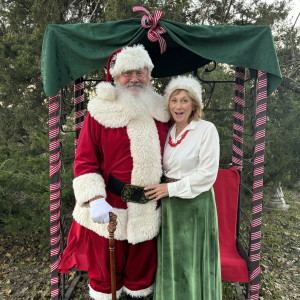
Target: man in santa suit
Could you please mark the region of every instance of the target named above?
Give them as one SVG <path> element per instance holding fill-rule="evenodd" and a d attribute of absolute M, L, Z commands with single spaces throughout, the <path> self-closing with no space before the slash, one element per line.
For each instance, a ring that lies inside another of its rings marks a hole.
<path fill-rule="evenodd" d="M 109 82 L 102 82 L 96 87 L 97 95 L 88 103 L 88 111 L 79 138 L 74 165 L 75 178 L 73 182 L 76 203 L 73 214 L 73 223 L 69 234 L 67 247 L 63 254 L 59 269 L 63 273 L 68 273 L 73 266 L 78 270 L 87 270 L 90 278 L 90 295 L 91 299 L 107 300 L 111 299 L 109 252 L 107 223 L 109 219 L 109 212 L 113 212 L 117 217 L 117 226 L 115 236 L 117 298 L 123 290 L 129 299 L 140 299 L 152 293 L 156 266 L 156 239 L 160 225 L 160 209 L 155 202 L 140 203 L 145 198 L 142 187 L 159 183 L 162 173 L 162 153 L 167 133 L 169 115 L 163 105 L 162 97 L 154 92 L 150 79 L 153 64 L 148 53 L 141 44 L 131 47 L 126 47 L 113 53 L 109 59 L 107 71 L 107 81 L 114 77 L 115 87 Z M 121 195 L 129 201 L 123 202 Z"/>

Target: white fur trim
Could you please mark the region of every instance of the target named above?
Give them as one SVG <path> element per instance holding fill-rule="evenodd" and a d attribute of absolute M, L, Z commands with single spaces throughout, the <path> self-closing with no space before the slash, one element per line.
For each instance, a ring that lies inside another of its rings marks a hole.
<path fill-rule="evenodd" d="M 107 229 L 108 223 L 100 224 L 93 222 L 90 216 L 90 210 L 89 206 L 83 206 L 76 205 L 73 212 L 73 217 L 76 222 L 85 227 L 93 231 L 102 237 L 109 238 L 109 233 Z M 115 231 L 114 236 L 116 240 L 126 240 L 127 238 L 128 209 L 123 209 L 113 208 L 113 212 L 117 215 L 117 220 L 118 224 Z"/>
<path fill-rule="evenodd" d="M 131 183 L 135 185 L 143 185 L 141 186 L 149 185 L 158 184 L 162 175 L 161 156 L 159 138 L 156 126 L 154 121 L 150 116 L 145 116 L 142 118 L 136 119 L 129 122 L 127 126 L 127 131 L 129 139 L 130 139 L 131 155 L 133 159 L 133 167 L 132 174 Z"/>
<path fill-rule="evenodd" d="M 170 118 L 169 112 L 165 106 L 164 103 L 164 97 L 156 93 L 154 93 L 153 96 L 150 101 L 152 101 L 153 105 L 150 106 L 150 114 L 157 120 L 163 122 L 168 122 Z"/>
<path fill-rule="evenodd" d="M 159 139 L 155 124 L 152 118 L 148 118 L 144 118 L 131 121 L 127 127 L 127 131 L 131 144 L 131 153 L 133 160 L 133 167 L 131 180 L 131 184 L 144 186 L 158 184 L 162 174 L 161 159 Z M 149 202 L 146 204 L 142 204 L 128 203 L 128 217 L 127 238 L 130 243 L 135 244 L 146 240 L 150 240 L 158 234 L 160 226 L 160 208 L 156 210 L 156 202 Z"/>
<path fill-rule="evenodd" d="M 139 116 L 127 106 L 118 101 L 113 102 L 101 101 L 96 97 L 89 102 L 88 109 L 92 117 L 105 127 L 116 128 L 127 126 L 127 133 L 130 140 L 131 153 L 133 161 L 133 167 L 131 179 L 131 184 L 145 186 L 159 184 L 162 173 L 160 146 L 159 138 L 156 126 L 153 117 L 164 122 L 168 121 L 169 117 L 168 113 L 163 107 L 163 98 L 154 92 L 150 96 L 151 105 L 149 111 L 149 115 Z M 114 236 L 118 240 L 128 240 L 129 243 L 135 244 L 146 240 L 150 240 L 158 234 L 160 226 L 160 208 L 157 209 L 155 201 L 145 204 L 127 203 L 127 210 L 115 209 L 114 210 L 118 217 L 118 225 Z M 76 205 L 73 214 L 75 220 L 81 225 L 92 230 L 102 236 L 108 238 L 107 226 L 104 224 L 95 224 L 90 218 L 89 211 L 89 207 L 83 208 Z"/>
<path fill-rule="evenodd" d="M 145 204 L 128 203 L 128 214 L 127 235 L 127 239 L 129 243 L 136 244 L 148 240 L 152 239 L 158 235 L 161 223 L 161 209 L 160 207 L 156 209 L 157 203 L 155 202 L 149 202 Z"/>
<path fill-rule="evenodd" d="M 119 101 L 111 102 L 105 101 L 101 101 L 98 95 L 92 99 L 88 103 L 88 110 L 91 116 L 98 121 L 98 122 L 106 127 L 114 128 L 118 128 L 123 127 L 127 125 L 132 116 L 132 112 L 120 105 Z"/>
<path fill-rule="evenodd" d="M 112 299 L 112 295 L 111 293 L 109 294 L 98 292 L 93 289 L 89 284 L 89 294 L 92 299 L 97 300 L 110 300 Z M 121 295 L 123 288 L 122 288 L 116 292 L 116 295 L 118 299 Z"/>
<path fill-rule="evenodd" d="M 159 139 L 154 120 L 149 116 L 144 118 L 136 119 L 129 122 L 127 126 L 127 131 L 131 147 L 131 153 L 133 160 L 133 167 L 131 179 L 131 184 L 144 186 L 148 185 L 159 184 L 162 173 L 160 147 Z M 161 213 L 160 208 L 156 208 L 156 202 L 149 202 L 145 204 L 127 203 L 128 210 L 114 208 L 114 212 L 117 216 L 118 224 L 115 234 L 116 240 L 123 240 L 127 239 L 129 243 L 135 244 L 147 240 L 151 240 L 159 233 Z M 95 232 L 101 236 L 108 238 L 107 224 L 98 224 L 93 222 L 90 217 L 89 206 L 83 208 L 76 204 L 73 214 L 74 219 L 81 225 Z"/>
<path fill-rule="evenodd" d="M 143 45 L 139 44 L 140 45 L 137 45 L 126 47 L 120 52 L 116 55 L 116 60 L 115 64 L 111 67 L 110 68 L 110 74 L 115 78 L 121 74 L 122 72 L 130 70 L 134 70 L 142 68 L 147 67 L 150 75 L 154 66 L 150 57 L 148 53 L 145 49 Z"/>
<path fill-rule="evenodd" d="M 111 83 L 107 82 L 100 82 L 96 87 L 96 92 L 99 100 L 110 101 L 115 101 L 117 96 L 116 90 L 114 86 Z"/>
<path fill-rule="evenodd" d="M 105 184 L 103 179 L 102 176 L 96 173 L 89 173 L 76 177 L 73 181 L 73 187 L 76 200 L 78 205 L 82 206 L 87 204 L 88 201 L 97 196 L 101 196 L 105 198 L 106 198 Z"/>
<path fill-rule="evenodd" d="M 133 297 L 145 297 L 151 294 L 152 292 L 153 294 L 154 286 L 153 284 L 152 286 L 151 286 L 147 288 L 142 290 L 134 291 L 130 290 L 124 286 L 123 289 L 125 293 Z"/>
<path fill-rule="evenodd" d="M 202 89 L 201 85 L 198 80 L 194 77 L 190 76 L 178 76 L 170 81 L 167 87 L 166 87 L 164 96 L 166 105 L 168 108 L 170 94 L 171 95 L 175 90 L 179 89 L 183 89 L 189 91 L 194 99 L 199 102 L 199 103 L 202 108 Z"/>

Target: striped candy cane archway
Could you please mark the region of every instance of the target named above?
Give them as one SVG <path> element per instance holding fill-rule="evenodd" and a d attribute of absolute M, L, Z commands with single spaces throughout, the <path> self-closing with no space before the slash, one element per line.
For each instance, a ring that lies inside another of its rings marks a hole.
<path fill-rule="evenodd" d="M 259 299 L 260 252 L 261 226 L 262 201 L 263 193 L 264 154 L 265 144 L 266 109 L 267 91 L 267 73 L 259 71 L 258 76 L 256 104 L 256 126 L 255 139 L 254 162 L 254 172 L 252 208 L 251 238 L 250 251 L 250 291 L 248 299 L 253 300 Z M 59 114 L 60 104 L 58 95 L 49 98 L 49 138 L 50 142 L 49 146 L 50 154 L 50 223 L 51 245 L 51 299 L 60 300 L 60 276 L 58 269 L 61 257 L 60 242 L 60 191 L 61 187 L 60 174 L 61 162 L 59 133 L 60 135 Z M 240 172 L 243 168 L 243 145 L 244 123 L 245 91 L 244 83 L 245 81 L 245 68 L 236 68 L 235 78 L 236 78 L 234 99 L 235 103 L 233 133 L 233 148 L 232 163 Z M 75 147 L 77 146 L 78 139 L 84 118 L 85 113 L 84 106 L 84 84 L 83 77 L 75 81 L 74 90 L 74 104 L 75 108 L 74 115 Z"/>
<path fill-rule="evenodd" d="M 263 187 L 264 161 L 265 139 L 266 116 L 267 94 L 267 73 L 258 70 L 257 94 L 256 99 L 256 113 L 255 136 L 254 162 L 253 181 L 252 215 L 250 253 L 250 300 L 259 300 L 259 290 L 260 260 L 261 238 L 262 209 Z"/>
<path fill-rule="evenodd" d="M 60 157 L 60 144 L 59 135 L 60 131 L 59 120 L 59 110 L 60 106 L 59 99 L 59 94 L 54 97 L 49 97 L 49 139 L 50 161 L 50 222 L 51 264 L 51 299 L 56 300 L 60 299 L 60 277 L 58 271 L 58 266 L 60 262 L 61 255 L 60 250 L 60 177 L 61 160 Z"/>
<path fill-rule="evenodd" d="M 75 141 L 75 149 L 76 149 L 80 132 L 84 119 L 85 114 L 84 103 L 84 81 L 82 77 L 75 81 L 74 88 L 74 121 Z"/>
<path fill-rule="evenodd" d="M 51 245 L 51 299 L 56 300 L 60 299 L 60 275 L 58 272 L 58 267 L 61 259 L 60 238 L 60 215 L 61 187 L 60 172 L 61 166 L 60 141 L 59 137 L 60 131 L 60 107 L 59 94 L 54 97 L 49 97 L 49 139 L 50 161 L 50 223 Z M 84 83 L 83 78 L 80 78 L 75 81 L 74 90 L 74 120 L 75 142 L 75 150 L 77 145 L 80 130 L 84 119 L 85 111 L 83 107 L 84 103 Z"/>
<path fill-rule="evenodd" d="M 260 287 L 259 282 L 260 269 L 261 227 L 262 202 L 263 194 L 264 155 L 265 145 L 266 106 L 267 94 L 267 73 L 258 70 L 257 92 L 256 101 L 256 113 L 255 136 L 254 162 L 253 181 L 252 215 L 250 242 L 250 274 L 249 299 L 252 300 L 258 300 Z M 243 170 L 243 145 L 244 123 L 245 91 L 244 83 L 246 79 L 245 74 L 245 68 L 241 68 L 237 67 L 235 74 L 236 81 L 235 86 L 235 95 L 234 100 L 235 104 L 234 113 L 233 140 L 233 149 L 232 162 L 234 167 L 241 171 Z M 237 237 L 239 233 L 239 229 L 237 227 Z"/>
<path fill-rule="evenodd" d="M 234 106 L 234 116 L 233 131 L 232 154 L 232 165 L 239 171 L 240 177 L 240 181 L 243 167 L 243 146 L 244 124 L 244 118 L 245 96 L 245 83 L 246 77 L 245 72 L 245 68 L 241 67 L 236 67 L 235 74 L 235 83 Z M 237 224 L 240 224 L 240 212 L 241 204 L 238 200 L 237 220 Z M 236 235 L 239 240 L 240 234 L 240 226 L 236 226 Z M 240 188 L 239 193 L 239 199 L 241 193 Z"/>
<path fill-rule="evenodd" d="M 232 159 L 232 164 L 237 170 L 242 171 L 243 165 L 243 145 L 244 123 L 244 118 L 245 96 L 245 68 L 237 67 L 235 73 L 235 85 L 234 108 L 234 113 L 233 136 L 233 143 L 232 148 L 233 152 Z"/>

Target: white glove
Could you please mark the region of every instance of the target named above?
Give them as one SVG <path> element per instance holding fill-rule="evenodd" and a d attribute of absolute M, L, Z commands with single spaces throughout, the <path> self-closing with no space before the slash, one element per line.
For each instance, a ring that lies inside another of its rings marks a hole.
<path fill-rule="evenodd" d="M 93 222 L 98 223 L 108 223 L 109 221 L 109 212 L 112 212 L 113 210 L 112 206 L 111 206 L 106 202 L 105 198 L 101 198 L 90 202 L 90 215 Z"/>

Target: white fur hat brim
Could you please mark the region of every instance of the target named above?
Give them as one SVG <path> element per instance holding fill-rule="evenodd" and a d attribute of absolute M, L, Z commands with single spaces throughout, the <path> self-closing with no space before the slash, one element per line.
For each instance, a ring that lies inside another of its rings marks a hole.
<path fill-rule="evenodd" d="M 169 103 L 169 99 L 171 95 L 175 90 L 182 89 L 187 91 L 191 94 L 192 98 L 199 102 L 199 103 L 202 108 L 202 88 L 200 83 L 195 77 L 189 76 L 178 76 L 170 81 L 165 90 L 164 96 L 166 105 L 167 107 Z"/>
<path fill-rule="evenodd" d="M 148 74 L 150 75 L 154 66 L 150 57 L 148 53 L 145 49 L 143 45 L 139 44 L 139 45 L 130 46 L 126 47 L 120 52 L 116 55 L 116 59 L 114 65 L 110 67 L 110 74 L 115 78 L 120 75 L 122 74 L 120 73 L 130 70 L 135 70 L 146 67 L 148 68 Z"/>

